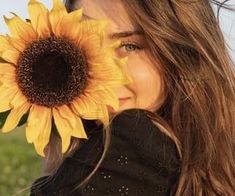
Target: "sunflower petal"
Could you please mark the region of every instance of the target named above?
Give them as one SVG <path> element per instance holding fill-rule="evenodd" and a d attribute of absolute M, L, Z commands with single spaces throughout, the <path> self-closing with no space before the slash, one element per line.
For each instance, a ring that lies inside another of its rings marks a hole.
<path fill-rule="evenodd" d="M 57 108 L 58 112 L 63 120 L 67 120 L 65 121 L 63 121 L 64 126 L 66 124 L 68 130 L 70 130 L 71 137 L 72 136 L 80 138 L 87 138 L 83 125 L 81 122 L 81 120 L 68 106 L 64 105 Z"/>
<path fill-rule="evenodd" d="M 31 21 L 31 23 L 34 29 L 38 34 L 39 37 L 46 37 L 50 35 L 51 30 L 50 29 L 49 17 L 49 12 L 47 8 L 41 3 L 35 0 L 30 0 L 28 4 L 28 8 L 29 14 Z"/>
<path fill-rule="evenodd" d="M 14 97 L 18 90 L 18 89 L 14 87 L 10 88 L 7 88 L 3 86 L 1 86 L 0 89 L 0 112 L 3 112 L 8 110 L 11 109 L 10 104 L 11 101 Z"/>
<path fill-rule="evenodd" d="M 23 52 L 25 49 L 26 45 L 22 40 L 11 37 L 7 35 L 6 38 L 8 39 L 9 45 L 10 43 L 12 47 L 15 47 L 13 48 L 20 52 Z"/>
<path fill-rule="evenodd" d="M 0 57 L 7 61 L 16 65 L 21 51 L 23 51 L 24 47 L 25 47 L 23 43 L 17 39 L 11 38 L 8 36 L 4 36 L 0 35 Z"/>
<path fill-rule="evenodd" d="M 16 87 L 16 84 L 15 75 L 11 74 L 0 74 L 0 84 L 2 87 L 7 88 Z M 1 91 L 0 93 L 1 95 Z"/>
<path fill-rule="evenodd" d="M 85 90 L 83 90 L 87 93 L 93 92 L 96 91 L 100 91 L 105 90 L 105 87 L 104 87 L 102 82 L 97 83 L 99 82 L 93 79 L 90 79 L 88 84 Z"/>
<path fill-rule="evenodd" d="M 115 67 L 108 69 L 103 72 L 101 71 L 96 72 L 91 68 L 92 72 L 91 70 L 90 74 L 98 83 L 103 82 L 104 87 L 105 86 L 112 87 L 118 87 L 122 85 L 132 83 L 133 81 L 132 77 L 126 73 L 123 69 L 117 67 L 113 68 Z"/>
<path fill-rule="evenodd" d="M 73 111 L 84 119 L 98 119 L 103 117 L 103 115 L 104 115 L 100 105 L 95 103 L 92 99 L 87 99 L 89 98 L 85 96 L 81 96 L 81 97 L 75 100 L 71 103 L 71 108 L 72 106 Z"/>
<path fill-rule="evenodd" d="M 18 49 L 21 49 L 24 45 L 18 40 L 14 39 L 14 40 L 13 42 L 13 38 L 11 38 L 8 36 L 6 36 L 0 35 L 0 52 L 1 52 L 5 50 L 9 50 L 16 51 L 14 50 L 23 51 Z M 15 42 L 15 44 L 13 44 L 11 43 Z"/>
<path fill-rule="evenodd" d="M 75 115 L 68 106 L 64 105 L 63 105 L 59 107 L 57 107 L 57 109 L 61 117 L 67 120 L 71 128 L 75 127 L 76 125 L 76 120 Z"/>
<path fill-rule="evenodd" d="M 53 7 L 50 13 L 49 14 L 49 19 L 53 33 L 57 34 L 56 33 L 56 30 L 57 26 L 61 20 L 67 13 L 67 11 L 64 5 L 61 1 L 62 0 L 53 0 Z"/>
<path fill-rule="evenodd" d="M 12 109 L 7 117 L 6 121 L 2 129 L 3 132 L 8 132 L 14 129 L 18 124 L 21 118 L 28 110 L 30 106 L 30 104 L 28 103 L 24 103 L 24 104 L 19 106 L 19 107 Z"/>
<path fill-rule="evenodd" d="M 42 120 L 43 122 L 43 126 L 41 126 L 41 130 L 38 137 L 34 142 L 34 145 L 36 150 L 38 154 L 44 157 L 45 157 L 45 155 L 44 150 L 46 146 L 49 142 L 50 141 L 50 137 L 52 125 L 52 114 L 51 109 L 47 108 L 48 109 L 44 110 L 44 115 Z M 39 124 L 41 124 L 40 122 Z"/>
<path fill-rule="evenodd" d="M 84 128 L 82 121 L 80 117 L 76 117 L 77 123 L 75 128 L 73 129 L 71 135 L 72 133 L 72 136 L 79 138 L 83 138 L 87 139 L 87 136 L 85 131 Z"/>
<path fill-rule="evenodd" d="M 118 110 L 119 106 L 119 103 L 118 98 L 114 91 L 112 89 L 108 88 L 107 87 L 105 91 L 97 91 L 91 94 L 90 95 L 97 104 L 101 104 L 108 105 L 112 107 L 113 107 L 114 110 Z"/>
<path fill-rule="evenodd" d="M 96 40 L 95 44 L 99 46 L 96 48 L 98 48 L 102 45 L 104 37 L 105 31 L 106 25 L 107 27 L 108 21 L 106 20 L 98 20 L 100 21 L 94 20 L 82 20 L 81 22 L 77 24 L 77 23 L 72 24 L 67 28 L 71 29 L 68 31 L 64 31 L 63 34 L 64 35 L 74 40 L 76 40 L 76 44 L 81 47 L 81 44 L 85 42 L 84 41 L 90 37 L 96 37 L 97 42 Z M 93 46 L 92 50 L 95 51 L 96 51 Z M 62 25 L 59 26 L 63 27 Z M 93 45 L 94 47 L 94 42 Z"/>
<path fill-rule="evenodd" d="M 20 90 L 18 90 L 16 94 L 12 100 L 11 99 L 10 106 L 13 108 L 17 108 L 18 107 L 26 102 L 27 102 L 27 100 L 25 96 L 24 96 Z"/>
<path fill-rule="evenodd" d="M 4 101 L 0 103 L 0 112 L 4 112 L 10 110 L 11 108 L 9 105 L 9 101 Z"/>
<path fill-rule="evenodd" d="M 15 75 L 15 70 L 16 70 L 14 66 L 8 63 L 0 63 L 0 74 L 4 74 Z"/>
<path fill-rule="evenodd" d="M 110 23 L 109 20 L 104 19 L 102 20 L 95 20 L 91 19 L 87 20 L 88 19 L 81 21 L 78 26 L 79 26 L 78 29 L 79 30 L 78 33 L 82 35 L 80 36 L 88 36 L 93 35 L 104 36 L 105 32 L 106 34 L 106 29 L 109 23 Z"/>
<path fill-rule="evenodd" d="M 109 116 L 107 108 L 105 105 L 102 105 L 103 117 L 100 118 L 101 122 L 103 123 L 104 127 L 107 127 L 109 123 Z"/>
<path fill-rule="evenodd" d="M 23 40 L 27 43 L 28 43 L 36 39 L 36 34 L 31 25 L 23 20 L 17 16 L 15 16 L 11 18 L 10 19 L 4 16 L 4 19 L 13 37 L 18 38 Z"/>
<path fill-rule="evenodd" d="M 58 25 L 56 30 L 58 35 L 65 36 L 72 38 L 76 38 L 77 26 L 80 24 L 77 24 L 78 20 L 79 22 L 82 16 L 83 8 L 80 9 L 76 10 L 72 12 L 71 12 L 63 17 Z M 65 31 L 65 29 L 69 29 L 69 31 Z"/>
<path fill-rule="evenodd" d="M 54 108 L 52 109 L 54 121 L 60 136 L 62 141 L 62 151 L 63 153 L 66 152 L 70 144 L 71 138 L 71 131 L 67 120 L 62 117 L 59 112 L 58 109 Z"/>
<path fill-rule="evenodd" d="M 48 122 L 47 121 L 51 116 L 51 109 L 43 106 L 36 105 L 32 105 L 32 106 L 30 109 L 29 116 L 27 121 L 26 130 L 26 136 L 28 143 L 32 143 L 33 142 L 38 138 L 42 131 L 44 131 L 45 127 L 46 126 Z"/>
<path fill-rule="evenodd" d="M 123 78 L 122 76 L 123 80 L 122 78 L 122 84 L 129 84 L 134 82 L 133 77 L 132 79 L 131 75 L 128 74 L 124 71 L 122 74 Z M 120 59 L 114 58 L 115 63 L 120 67 L 121 67 L 122 72 L 124 67 L 127 63 L 128 59 L 128 57 L 127 57 Z"/>
<path fill-rule="evenodd" d="M 16 51 L 10 50 L 7 50 L 0 52 L 0 57 L 6 61 L 14 64 L 17 65 L 17 62 L 20 54 L 19 52 L 15 50 Z"/>
<path fill-rule="evenodd" d="M 102 44 L 101 37 L 94 34 L 95 35 L 85 36 L 81 39 L 79 39 L 79 34 L 77 40 L 79 47 L 81 47 L 85 52 L 88 59 L 92 59 L 94 57 L 99 55 L 100 50 L 102 46 Z M 106 55 L 102 57 L 104 58 L 107 54 Z"/>

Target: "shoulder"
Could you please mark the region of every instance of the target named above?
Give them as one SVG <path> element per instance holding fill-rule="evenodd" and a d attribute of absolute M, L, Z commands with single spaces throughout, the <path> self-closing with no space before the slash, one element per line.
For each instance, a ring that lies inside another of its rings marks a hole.
<path fill-rule="evenodd" d="M 145 111 L 140 109 L 129 109 L 114 117 L 111 123 L 111 141 L 106 155 L 101 165 L 84 190 L 87 190 L 87 187 L 93 187 L 97 195 L 113 195 L 117 194 L 119 189 L 121 190 L 123 185 L 127 186 L 129 190 L 129 195 L 138 195 L 155 194 L 161 190 L 161 195 L 165 195 L 176 181 L 179 174 L 180 160 L 174 142 L 157 128 L 152 122 Z M 70 190 L 73 185 L 81 182 L 94 168 L 101 156 L 103 151 L 103 142 L 102 127 L 90 134 L 87 141 L 83 143 L 82 147 L 77 150 L 72 157 L 66 158 L 56 174 L 47 179 L 48 183 L 47 187 L 42 187 L 46 192 L 61 191 L 66 189 Z M 39 182 L 43 179 L 40 179 L 36 182 Z"/>
<path fill-rule="evenodd" d="M 122 114 L 117 116 L 113 119 L 111 124 L 112 128 L 112 135 L 119 137 L 126 141 L 138 149 L 139 152 L 144 156 L 148 156 L 153 157 L 154 154 L 158 153 L 163 155 L 165 159 L 170 159 L 171 156 L 177 162 L 179 161 L 179 157 L 176 145 L 173 140 L 164 133 L 153 123 L 146 110 L 142 109 L 128 109 L 130 110 L 125 110 Z"/>
<path fill-rule="evenodd" d="M 180 157 L 176 145 L 173 140 L 164 133 L 153 123 L 146 110 L 140 109 L 130 109 L 125 111 L 120 115 L 116 116 L 111 123 L 112 127 L 112 134 L 113 140 L 111 137 L 111 147 L 112 149 L 112 141 L 118 140 L 122 141 L 120 143 L 119 151 L 128 152 L 130 151 L 127 149 L 132 149 L 130 153 L 136 152 L 139 155 L 140 159 L 147 161 L 149 165 L 160 167 L 166 170 L 174 170 L 178 172 L 180 165 Z M 126 145 L 127 150 L 120 149 Z M 114 145 L 118 146 L 115 144 L 113 144 L 114 149 Z"/>

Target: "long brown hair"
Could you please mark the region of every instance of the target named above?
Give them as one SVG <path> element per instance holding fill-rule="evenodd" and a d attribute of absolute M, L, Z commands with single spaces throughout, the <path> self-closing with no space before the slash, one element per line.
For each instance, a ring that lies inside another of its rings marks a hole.
<path fill-rule="evenodd" d="M 148 45 L 157 65 L 160 65 L 166 87 L 167 97 L 162 107 L 157 110 L 156 113 L 148 112 L 149 116 L 158 127 L 175 141 L 181 156 L 181 173 L 174 192 L 175 195 L 185 196 L 194 195 L 235 195 L 235 128 L 233 121 L 235 118 L 235 65 L 231 58 L 224 38 L 218 22 L 212 9 L 211 2 L 219 6 L 219 1 L 199 0 L 166 0 L 162 1 L 156 0 L 123 0 L 123 3 L 133 19 L 143 31 Z M 55 153 L 55 149 L 53 143 L 57 137 L 52 137 L 51 143 L 48 146 L 47 160 L 55 160 L 50 165 L 48 161 L 45 162 L 45 171 L 50 173 L 53 167 L 57 169 L 63 158 L 59 153 Z M 105 149 L 102 158 L 94 171 L 81 185 L 88 181 L 103 159 L 108 148 L 110 137 L 110 130 L 108 126 L 104 131 L 105 135 L 104 142 Z M 79 140 L 74 138 L 70 149 L 65 156 L 67 156 L 79 146 Z M 74 5 L 74 1 L 65 1 L 68 11 L 75 9 Z M 222 3 L 220 6 L 226 8 Z"/>

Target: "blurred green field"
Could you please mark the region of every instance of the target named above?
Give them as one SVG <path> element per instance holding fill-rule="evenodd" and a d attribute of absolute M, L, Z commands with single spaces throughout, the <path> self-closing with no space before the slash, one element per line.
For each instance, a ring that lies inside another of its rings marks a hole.
<path fill-rule="evenodd" d="M 0 196 L 11 196 L 15 195 L 24 196 L 29 196 L 29 191 L 25 191 L 20 193 L 18 192 L 30 186 L 35 179 L 40 176 L 41 170 L 40 156 L 36 154 L 33 144 L 28 144 L 25 137 L 25 130 L 23 126 L 20 128 L 18 128 L 13 131 L 9 133 L 2 133 L 0 130 L 0 165 L 1 169 L 0 178 Z"/>

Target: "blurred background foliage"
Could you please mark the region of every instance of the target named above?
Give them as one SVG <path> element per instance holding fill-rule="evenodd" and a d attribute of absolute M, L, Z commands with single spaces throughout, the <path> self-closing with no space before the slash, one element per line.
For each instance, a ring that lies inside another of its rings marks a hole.
<path fill-rule="evenodd" d="M 0 165 L 1 169 L 0 178 L 0 196 L 11 196 L 15 195 L 24 196 L 29 196 L 29 190 L 23 191 L 23 189 L 30 187 L 33 181 L 41 175 L 41 167 L 40 156 L 35 152 L 33 144 L 27 143 L 25 135 L 25 127 L 21 126 L 12 131 L 8 133 L 0 133 L 0 145 L 1 143 L 0 152 Z"/>

